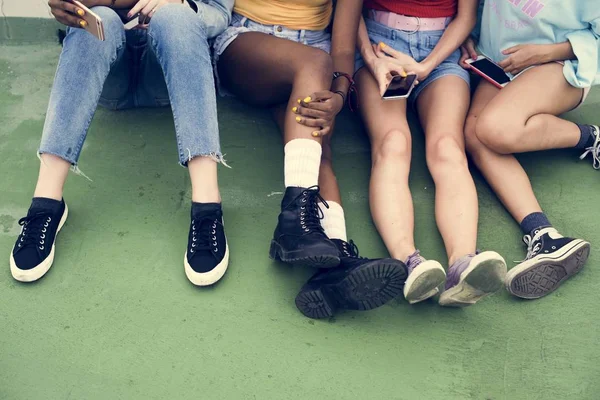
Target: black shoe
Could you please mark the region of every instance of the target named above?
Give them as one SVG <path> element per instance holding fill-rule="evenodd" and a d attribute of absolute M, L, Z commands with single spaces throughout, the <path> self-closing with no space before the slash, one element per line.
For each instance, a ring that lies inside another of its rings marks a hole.
<path fill-rule="evenodd" d="M 295 301 L 297 307 L 306 317 L 318 319 L 331 317 L 337 309 L 362 310 L 369 310 L 381 306 L 400 295 L 407 277 L 407 266 L 402 262 L 393 258 L 379 259 L 371 259 L 359 257 L 358 250 L 352 241 L 333 240 L 339 249 L 341 257 L 341 263 L 339 268 L 318 271 L 302 288 Z"/>
<path fill-rule="evenodd" d="M 590 251 L 590 244 L 584 240 L 565 237 L 561 236 L 554 228 L 545 228 L 535 232 L 533 238 L 528 235 L 524 236 L 524 242 L 529 246 L 526 260 L 511 269 L 506 276 L 506 289 L 515 296 L 527 299 L 535 299 L 545 296 L 553 291 L 569 278 L 581 270 L 588 258 Z"/>
<path fill-rule="evenodd" d="M 33 282 L 45 275 L 52 265 L 55 254 L 55 239 L 58 232 L 60 231 L 66 220 L 68 215 L 68 209 L 64 201 L 57 202 L 56 210 L 30 208 L 26 217 L 20 219 L 19 223 L 22 227 L 21 232 L 18 237 L 10 256 L 10 267 L 12 275 L 16 280 L 23 282 Z"/>
<path fill-rule="evenodd" d="M 198 286 L 209 286 L 220 280 L 227 270 L 229 261 L 229 250 L 224 230 L 221 204 L 215 203 L 194 203 L 192 207 L 192 213 L 187 250 L 184 259 L 184 267 L 186 275 L 191 282 Z"/>
<path fill-rule="evenodd" d="M 270 249 L 270 258 L 292 264 L 298 264 L 321 268 L 330 268 L 338 266 L 340 262 L 339 251 L 335 244 L 327 238 L 321 225 L 322 212 L 318 205 L 319 200 L 327 207 L 326 203 L 319 194 L 318 185 L 310 188 L 292 187 L 287 188 L 282 202 L 281 211 Z"/>

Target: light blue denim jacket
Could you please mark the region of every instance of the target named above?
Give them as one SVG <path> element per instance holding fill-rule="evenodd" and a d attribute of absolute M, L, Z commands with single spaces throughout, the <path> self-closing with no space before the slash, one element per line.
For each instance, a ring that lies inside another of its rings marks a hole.
<path fill-rule="evenodd" d="M 206 24 L 208 38 L 211 39 L 217 36 L 221 33 L 229 26 L 234 5 L 235 0 L 188 0 L 188 1 Z"/>

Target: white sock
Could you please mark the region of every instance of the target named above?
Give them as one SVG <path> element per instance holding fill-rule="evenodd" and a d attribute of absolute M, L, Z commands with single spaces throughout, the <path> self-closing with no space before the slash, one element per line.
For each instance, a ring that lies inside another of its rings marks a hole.
<path fill-rule="evenodd" d="M 327 208 L 323 205 L 320 205 L 324 215 L 323 219 L 321 220 L 321 224 L 326 234 L 329 239 L 340 239 L 347 242 L 347 237 L 344 213 L 342 206 L 336 202 L 332 201 L 327 201 L 329 208 Z"/>
<path fill-rule="evenodd" d="M 284 165 L 284 173 L 285 187 L 300 187 L 307 188 L 318 184 L 318 180 L 322 151 L 321 146 L 318 142 L 308 139 L 294 139 L 286 144 L 284 150 L 285 154 Z"/>

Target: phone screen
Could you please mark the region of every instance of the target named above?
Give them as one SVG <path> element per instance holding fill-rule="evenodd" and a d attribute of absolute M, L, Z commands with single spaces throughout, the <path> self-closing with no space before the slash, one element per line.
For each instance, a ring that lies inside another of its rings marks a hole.
<path fill-rule="evenodd" d="M 471 65 L 483 73 L 496 82 L 500 84 L 504 84 L 510 82 L 510 78 L 502 69 L 502 68 L 485 58 L 472 62 Z"/>
<path fill-rule="evenodd" d="M 415 83 L 416 79 L 416 75 L 411 74 L 406 77 L 402 77 L 398 75 L 393 77 L 392 80 L 383 96 L 383 98 L 407 97 Z"/>

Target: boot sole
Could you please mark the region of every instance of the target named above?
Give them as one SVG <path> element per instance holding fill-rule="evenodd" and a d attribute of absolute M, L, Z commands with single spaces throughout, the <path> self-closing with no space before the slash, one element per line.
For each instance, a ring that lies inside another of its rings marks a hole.
<path fill-rule="evenodd" d="M 52 248 L 47 258 L 35 267 L 28 270 L 21 270 L 16 264 L 13 255 L 13 250 L 10 254 L 10 268 L 13 278 L 18 281 L 26 283 L 36 281 L 45 275 L 49 270 L 53 264 L 55 253 L 55 245 L 58 235 L 66 221 L 69 213 L 67 205 L 65 203 L 65 209 L 59 223 Z"/>
<path fill-rule="evenodd" d="M 269 255 L 272 260 L 279 261 L 294 265 L 298 265 L 325 269 L 337 267 L 340 263 L 340 258 L 338 255 L 328 254 L 319 254 L 307 256 L 288 254 L 285 253 L 281 247 L 276 241 L 272 240 L 270 248 Z"/>
<path fill-rule="evenodd" d="M 398 261 L 388 259 L 386 260 L 378 260 L 358 267 L 338 282 L 326 284 L 322 284 L 317 287 L 304 289 L 297 296 L 295 302 L 298 309 L 307 317 L 314 319 L 330 318 L 338 309 L 357 310 L 365 311 L 377 308 L 402 294 L 402 288 L 407 276 L 406 266 Z"/>
<path fill-rule="evenodd" d="M 484 252 L 474 257 L 467 269 L 462 273 L 458 284 L 442 293 L 439 302 L 440 306 L 457 307 L 464 307 L 472 305 L 484 298 L 496 292 L 502 288 L 507 272 L 507 267 L 503 258 L 498 254 L 494 252 Z"/>
<path fill-rule="evenodd" d="M 510 270 L 506 278 L 506 287 L 509 292 L 515 296 L 526 299 L 535 299 L 543 297 L 557 289 L 562 283 L 579 272 L 583 267 L 589 256 L 591 249 L 590 244 L 582 240 L 578 240 L 562 252 L 553 256 L 541 256 L 525 262 Z"/>

